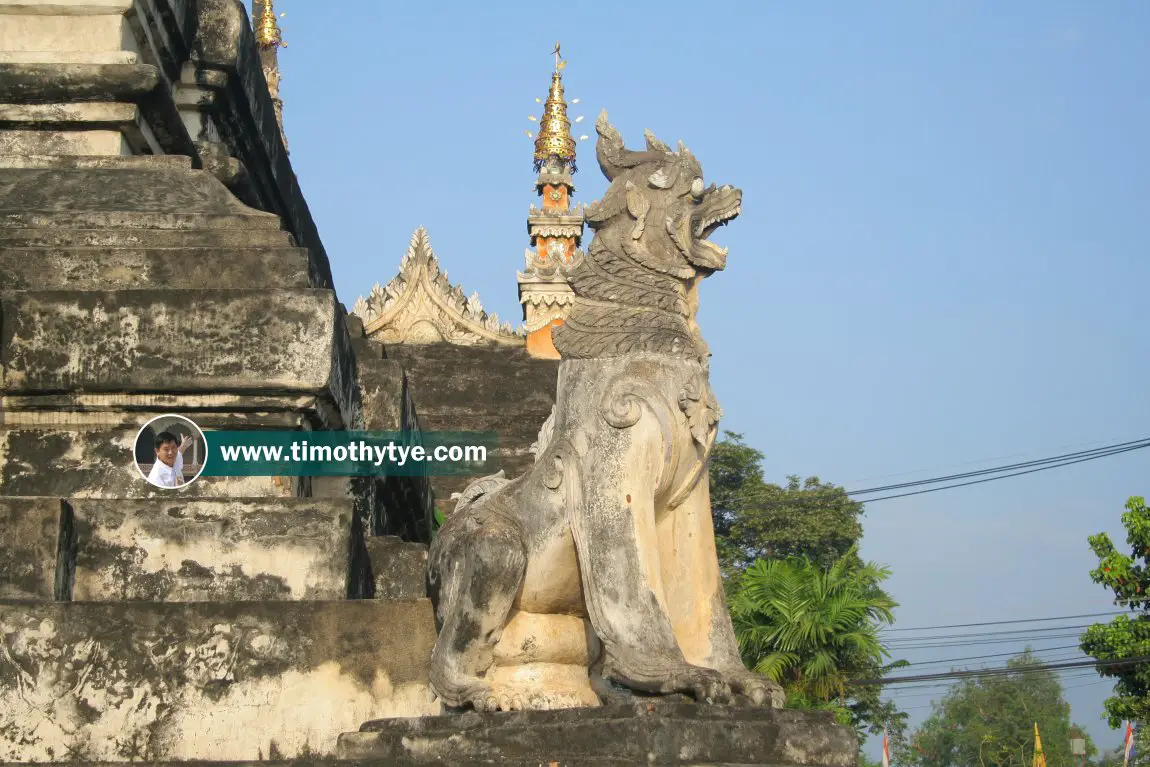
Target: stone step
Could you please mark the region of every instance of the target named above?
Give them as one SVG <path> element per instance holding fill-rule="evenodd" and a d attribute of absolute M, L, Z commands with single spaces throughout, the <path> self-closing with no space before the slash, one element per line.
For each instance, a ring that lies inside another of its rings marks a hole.
<path fill-rule="evenodd" d="M 190 418 L 205 431 L 259 429 L 299 430 L 304 423 L 324 428 L 343 428 L 340 422 L 332 422 L 333 404 L 329 395 L 310 393 L 175 393 L 81 392 L 0 394 L 0 410 L 4 415 L 0 428 L 0 454 L 7 460 L 0 474 L 0 495 L 94 498 L 169 498 L 174 491 L 154 487 L 145 481 L 135 459 L 134 445 L 141 428 L 159 414 L 176 413 Z M 183 498 L 225 498 L 288 497 L 308 494 L 299 477 L 200 477 L 176 493 Z"/>
<path fill-rule="evenodd" d="M 301 248 L 113 248 L 79 247 L 7 247 L 0 245 L 0 272 L 5 278 L 0 291 L 33 290 L 109 290 L 213 287 L 247 289 L 270 288 L 308 288 L 308 250 Z"/>
<path fill-rule="evenodd" d="M 160 71 L 155 66 L 144 64 L 71 63 L 67 64 L 37 63 L 0 63 L 0 100 L 13 103 L 78 102 L 97 100 L 133 101 L 154 90 L 161 79 Z M 35 8 L 37 4 L 20 3 L 25 6 Z M 34 17 L 44 18 L 42 14 L 33 14 Z M 106 7 L 111 3 L 98 3 Z"/>
<path fill-rule="evenodd" d="M 268 428 L 295 429 L 309 406 L 303 403 L 288 411 L 228 414 L 202 413 L 175 406 L 164 406 L 157 399 L 157 405 L 148 412 L 131 414 L 137 422 L 132 428 L 119 428 L 123 414 L 71 414 L 45 407 L 42 411 L 5 412 L 5 425 L 0 426 L 0 452 L 8 461 L 0 475 L 0 495 L 23 497 L 56 496 L 109 499 L 123 498 L 154 499 L 170 498 L 174 493 L 187 500 L 201 498 L 279 498 L 296 497 L 298 488 L 290 477 L 200 477 L 178 491 L 154 487 L 145 480 L 136 463 L 133 447 L 141 426 L 157 414 L 178 413 L 191 417 L 203 429 Z M 15 421 L 27 421 L 28 425 L 10 424 Z M 223 398 L 222 406 L 235 406 Z"/>
<path fill-rule="evenodd" d="M 106 168 L 135 169 L 177 169 L 192 170 L 192 158 L 184 155 L 136 155 L 132 156 L 78 155 L 26 155 L 0 154 L 0 169 L 14 168 L 25 169 L 83 169 Z"/>
<path fill-rule="evenodd" d="M 250 229 L 279 231 L 281 220 L 273 214 L 253 213 L 177 213 L 104 210 L 90 211 L 60 211 L 25 209 L 21 212 L 6 212 L 0 209 L 0 228 L 22 229 L 44 227 L 75 229 L 115 229 L 119 228 L 173 230 L 206 229 Z"/>
<path fill-rule="evenodd" d="M 356 342 L 364 339 L 364 328 L 362 319 L 354 314 L 347 313 L 344 319 L 351 339 Z"/>
<path fill-rule="evenodd" d="M 251 208 L 243 204 L 217 179 L 207 171 L 158 164 L 144 166 L 60 168 L 0 168 L 0 215 L 18 222 L 22 214 L 45 218 L 57 213 L 107 218 L 95 226 L 145 226 L 159 228 L 188 228 L 182 221 L 215 219 L 244 221 L 261 228 L 280 228 L 279 216 Z"/>
<path fill-rule="evenodd" d="M 325 392 L 337 387 L 341 398 L 347 387 L 348 372 L 336 369 L 336 329 L 344 331 L 337 314 L 338 305 L 332 291 L 303 289 L 257 290 L 156 290 L 146 291 L 56 291 L 12 293 L 0 299 L 0 318 L 4 328 L 0 357 L 3 362 L 3 385 L 8 394 L 77 391 L 166 392 Z"/>
<path fill-rule="evenodd" d="M 0 537 L 0 600 L 20 600 L 53 601 L 59 596 L 67 582 L 67 568 L 61 566 L 60 550 L 72 538 L 70 509 L 60 498 L 0 498 L 0 530 L 5 531 Z M 57 572 L 61 573 L 61 584 L 57 585 Z"/>
<path fill-rule="evenodd" d="M 168 602 L 272 600 L 329 600 L 347 598 L 353 505 L 351 500 L 300 498 L 260 499 L 168 499 L 144 500 L 70 499 L 73 567 L 71 584 L 60 578 L 72 601 L 137 601 Z"/>
<path fill-rule="evenodd" d="M 266 758 L 331 758 L 340 733 L 357 730 L 364 721 L 388 717 L 418 717 L 438 714 L 441 709 L 428 688 L 429 661 L 436 634 L 430 601 L 347 600 L 323 602 L 144 603 L 0 603 L 0 762 L 254 761 Z"/>
<path fill-rule="evenodd" d="M 0 538 L 0 598 L 96 602 L 129 601 L 164 602 L 343 599 L 349 594 L 349 563 L 354 559 L 352 550 L 353 502 L 349 499 L 290 498 L 201 499 L 170 497 L 151 499 L 64 499 L 49 497 L 0 497 L 0 519 L 7 534 Z M 401 544 L 388 547 L 373 559 L 391 582 L 408 586 L 416 577 L 422 586 L 416 591 L 409 588 L 401 595 L 392 587 L 388 598 L 422 598 L 423 565 Z"/>
<path fill-rule="evenodd" d="M 485 714 L 471 713 L 422 718 L 392 719 L 365 723 L 359 731 L 340 736 L 338 757 L 392 763 L 395 759 L 427 764 L 499 763 L 531 761 L 540 764 L 768 765 L 772 767 L 856 767 L 859 747 L 853 729 L 836 723 L 829 712 L 671 702 L 636 697 L 635 702 L 591 708 Z"/>
<path fill-rule="evenodd" d="M 374 590 L 371 596 L 377 599 L 418 599 L 426 596 L 426 573 L 428 550 L 428 544 L 405 542 L 394 536 L 380 536 L 366 538 L 366 548 L 370 563 L 371 577 Z"/>
<path fill-rule="evenodd" d="M 228 248 L 294 247 L 295 243 L 290 233 L 271 229 L 202 229 L 198 230 L 94 229 L 7 228 L 0 227 L 0 248 L 17 247 L 36 248 L 40 247 L 165 248 L 200 248 L 215 247 Z"/>
<path fill-rule="evenodd" d="M 366 429 L 377 431 L 404 431 L 412 426 L 405 420 L 405 398 L 407 393 L 403 367 L 397 362 L 380 358 L 378 348 L 364 347 L 362 339 L 353 339 L 352 344 L 357 359 L 357 375 L 362 398 Z"/>

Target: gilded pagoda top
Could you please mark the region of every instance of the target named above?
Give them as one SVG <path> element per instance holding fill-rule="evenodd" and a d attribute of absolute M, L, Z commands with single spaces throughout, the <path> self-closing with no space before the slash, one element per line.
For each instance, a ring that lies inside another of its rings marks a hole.
<path fill-rule="evenodd" d="M 549 158 L 557 158 L 570 168 L 571 172 L 576 172 L 576 142 L 571 133 L 572 122 L 567 115 L 567 107 L 562 80 L 562 71 L 568 63 L 560 58 L 560 45 L 557 41 L 554 51 L 555 65 L 550 88 L 546 99 L 538 133 L 534 137 L 534 167 L 537 173 Z M 570 103 L 578 104 L 578 98 Z M 576 123 L 583 118 L 578 117 Z"/>

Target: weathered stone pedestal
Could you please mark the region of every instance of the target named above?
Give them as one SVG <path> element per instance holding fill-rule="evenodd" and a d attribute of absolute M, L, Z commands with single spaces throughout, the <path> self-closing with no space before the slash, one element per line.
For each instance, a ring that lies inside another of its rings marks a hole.
<path fill-rule="evenodd" d="M 854 734 L 824 713 L 735 706 L 710 706 L 688 703 L 636 701 L 595 708 L 486 714 L 468 713 L 433 717 L 377 720 L 365 723 L 359 732 L 342 734 L 338 742 L 339 759 L 413 764 L 466 763 L 593 765 L 741 765 L 855 767 L 859 748 Z"/>

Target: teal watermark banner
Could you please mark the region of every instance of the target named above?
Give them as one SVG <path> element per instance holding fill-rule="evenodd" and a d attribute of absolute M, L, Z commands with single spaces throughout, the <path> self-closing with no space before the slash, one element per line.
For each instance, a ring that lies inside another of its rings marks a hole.
<path fill-rule="evenodd" d="M 494 472 L 497 435 L 486 432 L 426 432 L 420 433 L 348 431 L 281 431 L 245 430 L 241 431 L 204 431 L 207 453 L 201 476 L 423 476 L 478 475 Z"/>

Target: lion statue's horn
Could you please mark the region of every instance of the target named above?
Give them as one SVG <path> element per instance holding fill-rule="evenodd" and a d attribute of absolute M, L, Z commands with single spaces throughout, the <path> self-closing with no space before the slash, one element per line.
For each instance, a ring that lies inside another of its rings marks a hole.
<path fill-rule="evenodd" d="M 613 180 L 621 172 L 640 163 L 644 158 L 642 153 L 626 149 L 622 137 L 616 128 L 609 123 L 606 109 L 599 113 L 596 124 L 596 130 L 599 136 L 596 147 L 596 156 L 601 169 L 608 180 Z"/>

